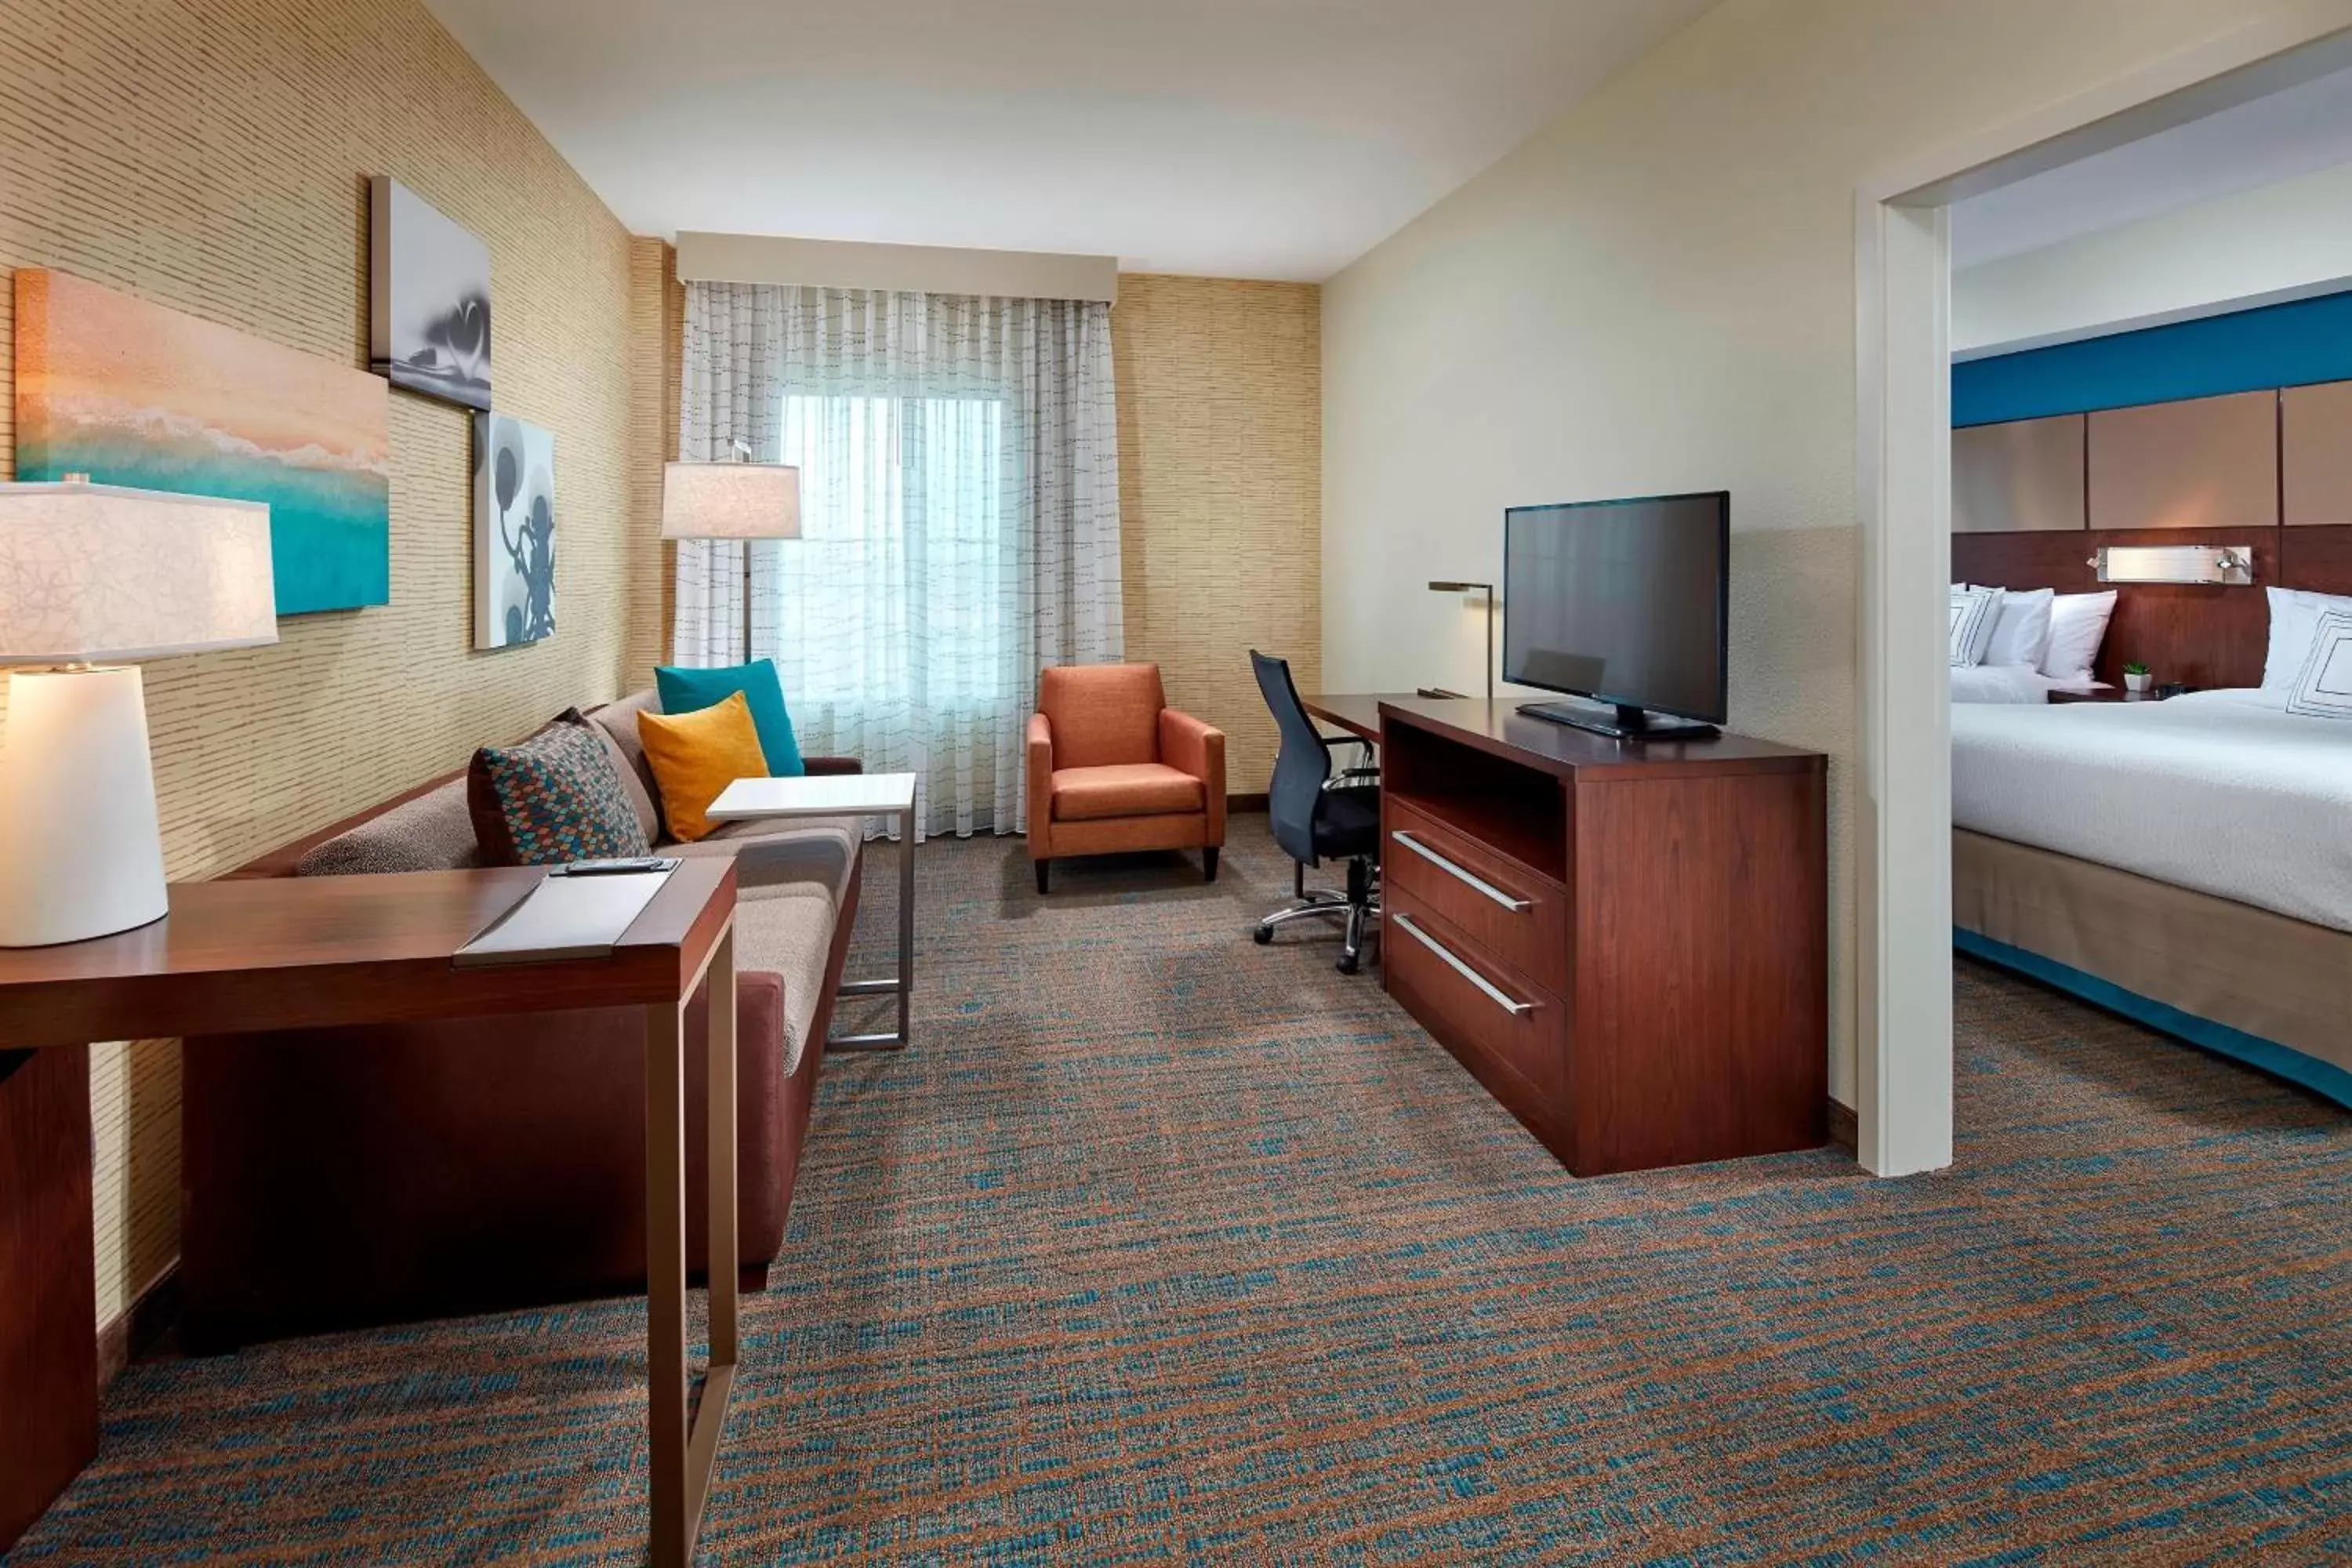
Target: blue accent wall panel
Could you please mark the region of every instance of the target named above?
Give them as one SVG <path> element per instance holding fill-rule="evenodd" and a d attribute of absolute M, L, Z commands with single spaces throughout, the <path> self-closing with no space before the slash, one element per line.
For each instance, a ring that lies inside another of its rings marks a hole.
<path fill-rule="evenodd" d="M 1964 426 L 2310 384 L 2352 380 L 2352 291 L 1954 364 L 1952 392 L 1952 424 Z"/>

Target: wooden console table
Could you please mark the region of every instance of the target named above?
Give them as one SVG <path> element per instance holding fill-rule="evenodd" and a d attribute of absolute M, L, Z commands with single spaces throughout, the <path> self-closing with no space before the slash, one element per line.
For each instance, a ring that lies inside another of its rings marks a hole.
<path fill-rule="evenodd" d="M 1826 759 L 1820 754 L 1731 735 L 1707 742 L 1625 742 L 1518 714 L 1510 701 L 1391 699 L 1381 703 L 1384 986 L 1578 1176 L 1811 1148 L 1826 1141 L 1827 985 Z"/>
<path fill-rule="evenodd" d="M 174 885 L 165 919 L 121 935 L 48 948 L 0 950 L 0 1042 L 80 1058 L 85 1042 L 291 1029 L 585 1008 L 640 1006 L 646 1021 L 651 1561 L 661 1568 L 683 1568 L 691 1557 L 738 1362 L 734 927 L 737 885 L 730 858 L 685 859 L 605 957 L 465 968 L 452 963 L 456 951 L 508 910 L 545 875 L 535 868 L 218 881 Z M 684 1037 L 687 1004 L 708 976 L 711 983 L 709 1036 L 709 1362 L 696 1419 L 688 1422 Z M 0 1386 L 0 1409 L 20 1410 L 17 1390 Z M 85 1195 L 78 1245 L 92 1246 Z M 82 1305 L 85 1346 L 95 1331 Z"/>

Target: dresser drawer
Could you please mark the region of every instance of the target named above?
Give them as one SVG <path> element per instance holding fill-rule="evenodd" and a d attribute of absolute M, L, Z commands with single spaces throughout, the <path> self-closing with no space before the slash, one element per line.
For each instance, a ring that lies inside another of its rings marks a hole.
<path fill-rule="evenodd" d="M 1568 968 L 1564 897 L 1557 889 L 1506 858 L 1475 843 L 1402 803 L 1391 801 L 1386 816 L 1381 870 L 1383 889 L 1410 894 L 1503 963 L 1554 990 L 1566 990 Z"/>
<path fill-rule="evenodd" d="M 1385 889 L 1381 961 L 1391 988 L 1413 1014 L 1457 1049 L 1465 1042 L 1524 1082 L 1539 1098 L 1539 1112 L 1548 1118 L 1561 1108 L 1565 1088 L 1566 1009 L 1558 997 L 1506 968 L 1414 895 Z"/>

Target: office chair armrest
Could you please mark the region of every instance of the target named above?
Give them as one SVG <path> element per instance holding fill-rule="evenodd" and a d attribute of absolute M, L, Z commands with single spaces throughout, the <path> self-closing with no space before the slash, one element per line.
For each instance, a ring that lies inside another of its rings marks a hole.
<path fill-rule="evenodd" d="M 1050 722 L 1044 713 L 1033 713 L 1028 721 L 1025 733 L 1026 825 L 1034 845 L 1046 841 L 1050 825 L 1053 763 Z"/>
<path fill-rule="evenodd" d="M 1381 770 L 1375 766 L 1343 770 L 1326 780 L 1320 787 L 1325 790 L 1365 787 L 1365 781 L 1377 782 L 1381 776 Z"/>

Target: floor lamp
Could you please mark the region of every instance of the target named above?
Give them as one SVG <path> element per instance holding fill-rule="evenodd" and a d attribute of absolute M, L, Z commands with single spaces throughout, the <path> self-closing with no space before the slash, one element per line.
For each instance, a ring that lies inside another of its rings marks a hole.
<path fill-rule="evenodd" d="M 58 483 L 0 484 L 0 662 L 17 667 L 9 673 L 5 748 L 0 748 L 0 947 L 42 946 L 106 936 L 163 919 L 169 908 L 141 674 L 134 661 L 277 642 L 269 517 L 266 504 L 98 485 L 78 476 Z"/>
<path fill-rule="evenodd" d="M 1494 657 L 1495 598 L 1493 584 L 1464 581 L 1430 581 L 1427 585 L 1432 592 L 1467 594 L 1475 592 L 1483 593 L 1486 626 L 1486 697 L 1490 703 L 1495 696 Z"/>
<path fill-rule="evenodd" d="M 665 468 L 662 539 L 742 542 L 744 547 L 741 612 L 743 663 L 751 662 L 751 541 L 800 538 L 800 472 L 793 467 L 741 460 L 730 462 L 670 462 Z"/>

